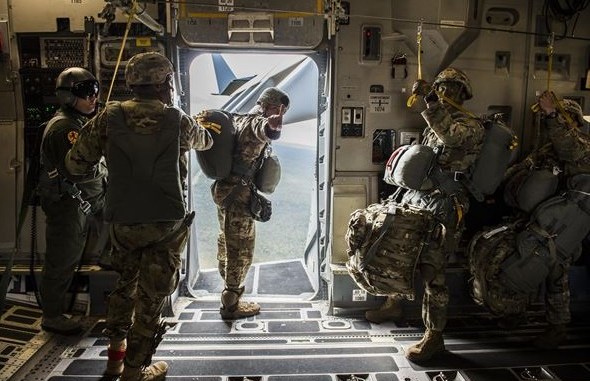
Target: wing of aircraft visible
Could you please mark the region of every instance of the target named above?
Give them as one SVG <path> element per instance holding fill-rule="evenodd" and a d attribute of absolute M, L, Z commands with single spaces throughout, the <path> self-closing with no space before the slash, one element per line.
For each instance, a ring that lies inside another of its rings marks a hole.
<path fill-rule="evenodd" d="M 295 56 L 290 60 L 279 62 L 268 72 L 245 77 L 237 78 L 221 54 L 213 54 L 212 58 L 219 91 L 219 95 L 230 95 L 229 99 L 221 108 L 230 112 L 241 113 L 247 113 L 256 105 L 256 101 L 263 90 L 269 87 L 277 87 L 289 94 L 291 101 L 291 106 L 284 119 L 285 124 L 294 123 L 312 119 L 317 117 L 317 96 L 318 70 L 312 60 L 303 56 Z"/>

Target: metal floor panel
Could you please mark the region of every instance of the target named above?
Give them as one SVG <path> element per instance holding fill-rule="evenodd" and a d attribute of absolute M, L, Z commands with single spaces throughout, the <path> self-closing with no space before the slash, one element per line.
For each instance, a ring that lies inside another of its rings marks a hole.
<path fill-rule="evenodd" d="M 562 381 L 590 381 L 590 326 L 585 322 L 577 320 L 568 328 L 568 343 L 557 351 L 539 351 L 530 345 L 530 340 L 542 330 L 543 326 L 534 321 L 513 331 L 498 330 L 489 318 L 474 316 L 453 318 L 445 335 L 447 351 L 427 364 L 412 364 L 404 358 L 405 348 L 421 338 L 422 330 L 419 322 L 412 321 L 398 325 L 391 323 L 376 325 L 357 317 L 346 318 L 329 316 L 324 302 L 295 303 L 263 303 L 263 313 L 254 317 L 232 321 L 223 321 L 215 310 L 216 303 L 182 298 L 177 305 L 185 307 L 178 311 L 172 320 L 177 324 L 167 332 L 153 359 L 167 361 L 171 367 L 166 380 L 175 381 L 396 381 L 512 381 L 537 380 Z M 85 335 L 73 345 L 66 345 L 59 352 L 59 360 L 45 378 L 20 378 L 24 380 L 73 381 L 108 381 L 102 374 L 106 361 L 106 339 L 100 335 L 103 325 L 103 321 L 97 321 Z M 52 342 L 47 345 L 58 347 L 64 343 Z M 194 320 L 185 320 L 189 315 Z"/>

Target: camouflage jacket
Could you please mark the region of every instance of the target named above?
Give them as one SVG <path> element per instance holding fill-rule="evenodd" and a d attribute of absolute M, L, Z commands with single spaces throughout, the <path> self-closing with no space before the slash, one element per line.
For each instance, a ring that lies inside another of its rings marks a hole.
<path fill-rule="evenodd" d="M 423 144 L 434 148 L 437 147 L 442 148 L 442 152 L 438 157 L 438 163 L 443 171 L 453 171 L 466 172 L 475 162 L 482 147 L 485 131 L 480 121 L 451 106 L 440 103 L 437 104 L 423 111 L 422 115 L 428 124 L 423 133 Z"/>
<path fill-rule="evenodd" d="M 577 128 L 573 128 L 568 126 L 562 118 L 554 118 L 552 119 L 546 119 L 542 122 L 546 133 L 545 135 L 548 141 L 539 148 L 530 153 L 526 158 L 510 167 L 506 173 L 505 178 L 508 179 L 521 170 L 526 169 L 530 170 L 535 169 L 548 169 L 562 173 L 566 177 L 581 173 L 590 173 L 590 136 L 585 134 Z"/>
<path fill-rule="evenodd" d="M 84 174 L 104 156 L 107 145 L 107 120 L 105 111 L 102 111 L 85 125 L 80 132 L 78 139 L 66 156 L 65 165 L 70 174 Z M 184 190 L 187 186 L 188 162 L 186 154 L 190 149 L 203 150 L 209 149 L 213 143 L 210 133 L 205 129 L 197 125 L 191 117 L 183 113 L 180 123 L 180 153 L 179 162 L 181 178 Z M 138 131 L 155 128 L 162 118 L 163 110 L 167 106 L 159 100 L 135 98 L 122 103 L 128 125 Z"/>
<path fill-rule="evenodd" d="M 559 161 L 563 162 L 563 169 L 566 176 L 571 176 L 580 173 L 590 173 L 590 137 L 582 132 L 577 128 L 573 128 L 569 126 L 560 118 L 545 119 L 547 131 L 547 135 L 552 145 L 553 150 Z"/>

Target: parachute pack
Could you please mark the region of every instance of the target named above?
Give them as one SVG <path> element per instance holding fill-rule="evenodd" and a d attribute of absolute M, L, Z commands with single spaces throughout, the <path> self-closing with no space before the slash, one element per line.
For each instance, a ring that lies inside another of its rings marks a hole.
<path fill-rule="evenodd" d="M 197 115 L 197 122 L 201 125 L 209 124 L 210 125 L 218 125 L 217 129 L 220 133 L 211 133 L 214 142 L 210 150 L 196 151 L 197 160 L 204 174 L 209 178 L 215 180 L 224 179 L 230 175 L 232 166 L 232 157 L 234 146 L 234 138 L 235 133 L 231 114 L 222 110 L 207 110 Z"/>
<path fill-rule="evenodd" d="M 465 184 L 468 189 L 478 201 L 483 201 L 485 195 L 490 195 L 494 193 L 503 179 L 504 175 L 513 156 L 513 152 L 517 145 L 517 139 L 513 131 L 501 120 L 501 114 L 493 114 L 482 119 L 483 125 L 485 129 L 485 135 L 482 147 L 479 155 L 470 174 L 467 177 Z"/>
<path fill-rule="evenodd" d="M 552 197 L 542 202 L 536 207 L 528 221 L 521 220 L 499 226 L 475 235 L 471 241 L 468 250 L 470 269 L 472 276 L 472 288 L 474 300 L 499 315 L 513 314 L 524 311 L 530 295 L 536 293 L 539 287 L 546 278 L 552 266 L 559 262 L 572 263 L 581 253 L 581 242 L 590 232 L 590 174 L 580 174 L 568 179 L 568 190 L 561 195 Z"/>
<path fill-rule="evenodd" d="M 490 195 L 494 193 L 503 179 L 511 159 L 513 151 L 516 146 L 516 138 L 513 132 L 501 119 L 499 114 L 483 117 L 482 122 L 486 132 L 480 153 L 470 173 L 461 174 L 453 177 L 464 185 L 478 201 L 484 201 L 484 195 Z M 441 177 L 434 176 L 440 172 L 436 167 L 436 150 L 426 146 L 416 144 L 400 147 L 392 153 L 386 165 L 384 177 L 384 181 L 389 184 L 399 186 L 407 189 L 426 190 L 436 184 L 441 184 Z"/>
<path fill-rule="evenodd" d="M 196 151 L 197 160 L 204 174 L 209 178 L 215 180 L 220 180 L 228 177 L 233 172 L 239 175 L 246 175 L 253 178 L 253 182 L 259 191 L 263 193 L 269 194 L 273 193 L 280 180 L 281 174 L 281 169 L 278 157 L 272 153 L 272 149 L 268 145 L 263 152 L 263 157 L 259 168 L 252 174 L 249 168 L 241 168 L 233 162 L 233 154 L 235 146 L 235 129 L 233 123 L 233 118 L 231 114 L 222 110 L 205 110 L 196 117 L 197 122 L 202 126 L 206 126 L 215 131 L 211 135 L 214 141 L 213 145 L 209 150 L 201 151 Z"/>
<path fill-rule="evenodd" d="M 391 198 L 379 203 L 371 204 L 367 208 L 354 211 L 351 216 L 345 238 L 348 248 L 347 252 L 349 257 L 346 266 L 351 276 L 357 285 L 371 294 L 376 295 L 400 295 L 410 299 L 414 299 L 414 276 L 419 257 L 430 237 L 435 225 L 435 221 L 431 212 L 412 206 L 396 203 Z"/>

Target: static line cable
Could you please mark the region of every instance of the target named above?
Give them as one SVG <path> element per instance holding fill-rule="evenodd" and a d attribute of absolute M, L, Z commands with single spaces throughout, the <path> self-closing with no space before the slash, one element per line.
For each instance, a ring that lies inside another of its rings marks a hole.
<path fill-rule="evenodd" d="M 115 82 L 122 57 L 125 47 L 125 46 L 134 16 L 137 12 L 137 1 L 133 0 L 131 9 L 128 13 L 128 19 L 126 28 L 121 45 L 114 71 L 111 81 L 108 93 L 105 104 L 109 102 L 113 87 Z"/>
<path fill-rule="evenodd" d="M 566 121 L 567 125 L 575 128 L 575 122 L 571 117 L 565 110 L 563 101 L 558 100 L 555 94 L 551 90 L 551 76 L 553 68 L 554 45 L 555 41 L 555 36 L 554 32 L 551 32 L 547 44 L 547 54 L 548 58 L 547 69 L 547 80 L 546 91 L 550 93 L 557 110 Z M 531 110 L 535 113 L 541 111 L 539 103 L 538 102 L 531 106 Z"/>
<path fill-rule="evenodd" d="M 421 53 L 422 27 L 422 20 L 417 27 L 417 78 L 420 82 L 422 79 Z M 412 94 L 407 101 L 407 107 L 410 108 L 414 105 L 417 99 L 417 94 Z"/>

